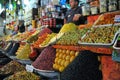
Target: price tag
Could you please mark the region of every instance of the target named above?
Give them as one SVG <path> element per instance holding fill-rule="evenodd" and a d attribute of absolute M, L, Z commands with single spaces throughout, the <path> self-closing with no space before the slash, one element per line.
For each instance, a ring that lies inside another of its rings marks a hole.
<path fill-rule="evenodd" d="M 116 15 L 114 19 L 114 22 L 120 22 L 120 15 Z"/>
<path fill-rule="evenodd" d="M 34 67 L 30 65 L 26 65 L 26 70 L 29 72 L 33 72 L 34 68 Z"/>

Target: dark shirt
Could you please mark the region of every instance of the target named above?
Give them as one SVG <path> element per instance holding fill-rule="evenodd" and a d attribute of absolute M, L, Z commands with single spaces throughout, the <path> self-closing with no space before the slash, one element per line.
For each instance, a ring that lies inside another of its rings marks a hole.
<path fill-rule="evenodd" d="M 71 9 L 66 12 L 65 18 L 68 24 L 69 23 L 73 23 L 77 25 L 84 24 L 86 20 L 86 18 L 82 16 L 80 17 L 78 21 L 73 21 L 73 18 L 75 14 L 82 14 L 82 10 L 81 7 L 77 7 L 76 9 Z"/>
<path fill-rule="evenodd" d="M 23 23 L 21 26 L 18 26 L 18 31 L 21 33 L 25 32 L 25 27 Z"/>

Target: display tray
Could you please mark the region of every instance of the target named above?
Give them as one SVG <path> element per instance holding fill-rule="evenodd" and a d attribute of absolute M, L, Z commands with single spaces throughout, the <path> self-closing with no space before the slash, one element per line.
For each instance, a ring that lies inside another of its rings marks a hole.
<path fill-rule="evenodd" d="M 112 24 L 107 24 L 99 25 L 95 25 L 93 26 L 94 28 L 99 27 L 109 26 L 107 27 L 115 26 L 119 26 L 120 24 L 120 23 L 116 23 Z"/>
<path fill-rule="evenodd" d="M 95 46 L 108 47 L 112 46 L 114 44 L 116 37 L 118 33 L 116 33 L 111 43 L 90 43 L 78 41 L 78 44 L 81 45 L 82 45 Z"/>
<path fill-rule="evenodd" d="M 114 25 L 118 26 L 119 24 L 120 26 L 120 23 L 115 23 Z"/>
<path fill-rule="evenodd" d="M 115 41 L 114 46 L 113 44 L 113 48 L 116 52 L 117 50 L 117 53 L 120 53 L 120 47 L 115 46 L 117 45 L 118 38 L 120 38 L 120 33 L 119 33 L 116 40 Z"/>
<path fill-rule="evenodd" d="M 84 42 L 84 38 L 88 35 L 93 33 L 94 34 L 92 31 L 88 31 L 85 35 L 82 36 L 84 37 L 80 38 L 82 39 L 78 41 L 79 46 L 80 45 L 84 45 L 87 46 L 85 45 L 92 46 L 98 46 L 105 47 L 109 47 L 113 45 L 120 31 L 120 30 L 117 30 L 115 33 L 113 38 L 111 42 L 109 43 L 100 42 L 98 43 L 94 42 L 96 43 L 88 42 Z M 88 37 L 90 38 L 86 38 L 88 39 L 92 39 L 94 37 Z M 94 26 L 96 27 L 92 27 L 96 29 L 99 27 Z M 111 26 L 108 25 L 108 26 L 105 27 L 111 27 L 114 25 Z M 105 26 L 98 26 L 100 27 L 104 27 Z M 115 24 L 115 26 L 116 26 L 116 25 Z M 107 31 L 106 30 L 106 32 L 107 32 Z M 110 34 L 109 35 L 110 37 Z M 96 38 L 96 37 L 95 36 L 95 38 Z M 83 41 L 82 42 L 82 40 L 83 40 Z"/>
<path fill-rule="evenodd" d="M 17 59 L 15 60 L 23 64 L 31 64 L 32 62 L 32 61 L 28 59 L 28 60 Z"/>
<path fill-rule="evenodd" d="M 56 41 L 57 41 L 65 34 L 63 33 L 59 33 L 57 34 L 52 38 L 50 40 L 48 43 L 49 44 L 43 45 L 45 46 L 39 45 L 40 48 L 44 48 L 50 45 L 52 45 L 56 43 Z"/>
<path fill-rule="evenodd" d="M 47 77 L 51 78 L 56 77 L 57 77 L 61 74 L 60 73 L 52 70 L 42 70 L 34 68 L 35 72 L 36 72 L 41 75 Z"/>
<path fill-rule="evenodd" d="M 112 26 L 114 24 L 106 24 L 102 25 L 96 25 L 92 27 L 101 27 L 108 26 Z"/>
<path fill-rule="evenodd" d="M 49 41 L 49 44 L 53 44 L 58 40 L 65 34 L 63 33 L 59 33 Z"/>
<path fill-rule="evenodd" d="M 17 59 L 16 56 L 9 56 L 11 59 L 16 60 Z"/>
<path fill-rule="evenodd" d="M 48 44 L 46 45 L 42 46 L 44 45 L 39 45 L 40 48 L 44 48 L 50 45 Z"/>

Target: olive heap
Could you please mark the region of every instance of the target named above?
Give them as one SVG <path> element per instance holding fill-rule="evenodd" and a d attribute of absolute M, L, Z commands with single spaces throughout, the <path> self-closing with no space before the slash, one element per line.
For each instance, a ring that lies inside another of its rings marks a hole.
<path fill-rule="evenodd" d="M 90 51 L 86 51 L 88 50 L 84 51 L 81 51 L 78 55 L 73 61 L 73 62 L 68 65 L 61 74 L 61 80 L 102 80 L 102 74 L 101 70 L 99 70 L 100 61 L 99 63 L 98 58 L 98 56 L 94 53 Z"/>

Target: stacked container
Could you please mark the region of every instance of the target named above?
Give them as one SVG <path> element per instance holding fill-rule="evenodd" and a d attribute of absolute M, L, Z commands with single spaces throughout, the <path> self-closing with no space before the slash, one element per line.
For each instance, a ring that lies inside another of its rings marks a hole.
<path fill-rule="evenodd" d="M 117 0 L 109 0 L 108 9 L 109 11 L 113 11 L 117 10 Z"/>
<path fill-rule="evenodd" d="M 100 13 L 107 12 L 107 0 L 100 0 Z"/>

